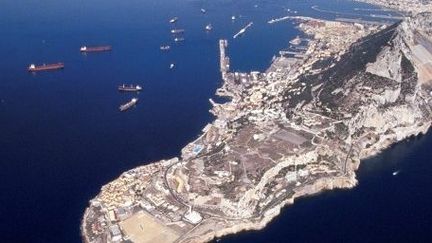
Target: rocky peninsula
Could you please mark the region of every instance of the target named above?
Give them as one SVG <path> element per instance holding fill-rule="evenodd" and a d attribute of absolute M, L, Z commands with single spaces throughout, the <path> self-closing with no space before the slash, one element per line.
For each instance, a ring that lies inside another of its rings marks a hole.
<path fill-rule="evenodd" d="M 239 73 L 230 71 L 227 40 L 220 40 L 220 61 L 223 84 L 217 91 L 218 95 L 229 97 L 230 101 L 222 104 L 210 100 L 213 106 L 211 110 L 216 119 L 205 127 L 201 136 L 183 148 L 181 158 L 160 161 L 125 172 L 117 179 L 102 187 L 101 192 L 92 200 L 83 217 L 81 229 L 84 242 L 206 242 L 221 236 L 247 230 L 261 229 L 278 214 L 285 205 L 293 203 L 296 198 L 336 188 L 350 188 L 356 185 L 356 171 L 362 159 L 375 155 L 392 144 L 427 131 L 432 123 L 432 13 L 422 13 L 390 26 L 346 23 L 299 17 L 292 19 L 306 35 L 291 42 L 293 51 L 281 52 L 266 72 Z"/>

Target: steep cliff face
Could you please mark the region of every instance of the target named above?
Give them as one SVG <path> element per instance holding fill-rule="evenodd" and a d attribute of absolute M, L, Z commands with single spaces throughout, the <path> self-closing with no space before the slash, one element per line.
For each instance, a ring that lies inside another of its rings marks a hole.
<path fill-rule="evenodd" d="M 401 73 L 401 67 L 400 65 L 402 57 L 402 53 L 398 49 L 391 46 L 386 46 L 382 50 L 377 57 L 375 62 L 366 65 L 366 72 L 385 78 L 397 81 L 397 82 L 401 82 L 402 78 Z"/>
<path fill-rule="evenodd" d="M 313 105 L 332 117 L 338 119 L 345 117 L 354 117 L 344 121 L 350 128 L 352 135 L 362 127 L 373 128 L 378 134 L 393 128 L 414 124 L 419 120 L 430 121 L 429 93 L 430 83 L 419 82 L 419 74 L 422 62 L 420 55 L 427 55 L 432 52 L 431 37 L 427 35 L 431 30 L 432 15 L 425 13 L 389 27 L 371 36 L 366 37 L 352 45 L 350 49 L 335 66 L 322 73 L 312 76 L 305 76 L 300 79 L 323 84 L 321 88 L 315 91 L 312 95 L 318 97 L 317 102 Z M 426 53 L 417 53 L 419 48 L 423 48 Z"/>
<path fill-rule="evenodd" d="M 426 81 L 432 79 L 424 74 L 421 82 L 419 73 L 426 73 L 428 66 L 424 66 L 427 58 L 432 52 L 432 36 L 426 34 L 431 32 L 432 14 L 425 13 L 390 27 L 353 45 L 342 61 L 342 67 L 339 63 L 325 75 L 328 80 L 321 80 L 324 84 L 322 90 L 318 91 L 320 100 L 325 108 L 332 111 L 327 113 L 334 117 L 350 117 L 342 121 L 348 128 L 350 136 L 345 141 L 360 144 L 360 149 L 367 149 L 361 153 L 365 156 L 372 155 L 364 152 L 374 148 L 378 150 L 391 142 L 398 141 L 408 136 L 424 132 L 430 124 L 432 119 L 431 112 L 431 83 Z M 351 75 L 347 75 L 346 66 L 351 68 Z"/>

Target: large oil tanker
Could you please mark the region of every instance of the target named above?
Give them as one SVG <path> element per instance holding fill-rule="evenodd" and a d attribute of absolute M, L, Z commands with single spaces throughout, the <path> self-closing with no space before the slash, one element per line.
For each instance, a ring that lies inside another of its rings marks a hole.
<path fill-rule="evenodd" d="M 129 102 L 120 106 L 119 109 L 121 111 L 125 111 L 129 109 L 135 105 L 138 101 L 138 98 L 132 98 Z"/>
<path fill-rule="evenodd" d="M 44 64 L 40 65 L 30 64 L 28 68 L 29 73 L 30 72 L 45 71 L 57 70 L 65 68 L 64 67 L 64 63 L 57 63 L 53 64 Z"/>
<path fill-rule="evenodd" d="M 90 47 L 86 46 L 82 46 L 80 49 L 80 52 L 99 52 L 110 51 L 112 50 L 112 46 L 96 46 Z"/>
<path fill-rule="evenodd" d="M 123 85 L 119 85 L 118 88 L 119 91 L 128 92 L 138 92 L 142 90 L 142 87 L 139 85 L 131 85 L 121 84 Z"/>
<path fill-rule="evenodd" d="M 185 40 L 185 39 L 181 37 L 178 37 L 173 40 L 176 42 L 181 42 Z"/>
<path fill-rule="evenodd" d="M 171 32 L 173 34 L 180 34 L 185 32 L 185 30 L 183 29 L 172 29 Z"/>

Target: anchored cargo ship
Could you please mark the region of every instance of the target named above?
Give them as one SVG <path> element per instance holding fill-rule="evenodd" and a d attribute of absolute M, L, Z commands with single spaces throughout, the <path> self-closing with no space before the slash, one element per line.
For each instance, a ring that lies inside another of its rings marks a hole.
<path fill-rule="evenodd" d="M 183 29 L 172 29 L 171 32 L 173 34 L 179 34 L 184 33 L 185 30 Z"/>
<path fill-rule="evenodd" d="M 98 52 L 111 51 L 112 49 L 112 47 L 110 46 L 96 46 L 92 47 L 82 46 L 80 49 L 81 52 Z"/>
<path fill-rule="evenodd" d="M 137 92 L 142 90 L 142 87 L 138 85 L 129 85 L 123 84 L 119 86 L 118 85 L 118 89 L 119 91 L 130 92 Z"/>
<path fill-rule="evenodd" d="M 129 102 L 120 106 L 119 109 L 121 111 L 125 111 L 129 109 L 135 105 L 138 101 L 138 98 L 132 98 Z"/>
<path fill-rule="evenodd" d="M 162 45 L 161 47 L 160 45 L 160 50 L 165 51 L 171 50 L 169 49 L 172 48 L 168 45 Z"/>
<path fill-rule="evenodd" d="M 40 65 L 30 64 L 28 68 L 29 73 L 30 72 L 45 71 L 57 70 L 65 68 L 64 67 L 64 63 L 57 63 L 53 64 L 44 64 Z"/>

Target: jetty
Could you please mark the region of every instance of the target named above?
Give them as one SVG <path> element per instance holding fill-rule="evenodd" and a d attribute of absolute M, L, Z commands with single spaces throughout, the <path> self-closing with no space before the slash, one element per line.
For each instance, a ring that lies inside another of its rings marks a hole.
<path fill-rule="evenodd" d="M 224 39 L 220 39 L 222 40 L 219 40 L 220 58 L 220 69 L 223 76 L 229 71 L 230 61 L 229 57 L 226 56 L 226 52 L 225 50 L 228 46 L 228 41 Z"/>
<path fill-rule="evenodd" d="M 232 37 L 235 39 L 239 36 L 245 33 L 247 29 L 251 27 L 253 24 L 253 22 L 251 22 L 243 28 L 236 34 Z"/>
<path fill-rule="evenodd" d="M 277 19 L 272 19 L 267 22 L 268 24 L 272 24 L 283 21 L 290 19 L 290 16 L 283 16 L 285 17 L 275 18 Z"/>

